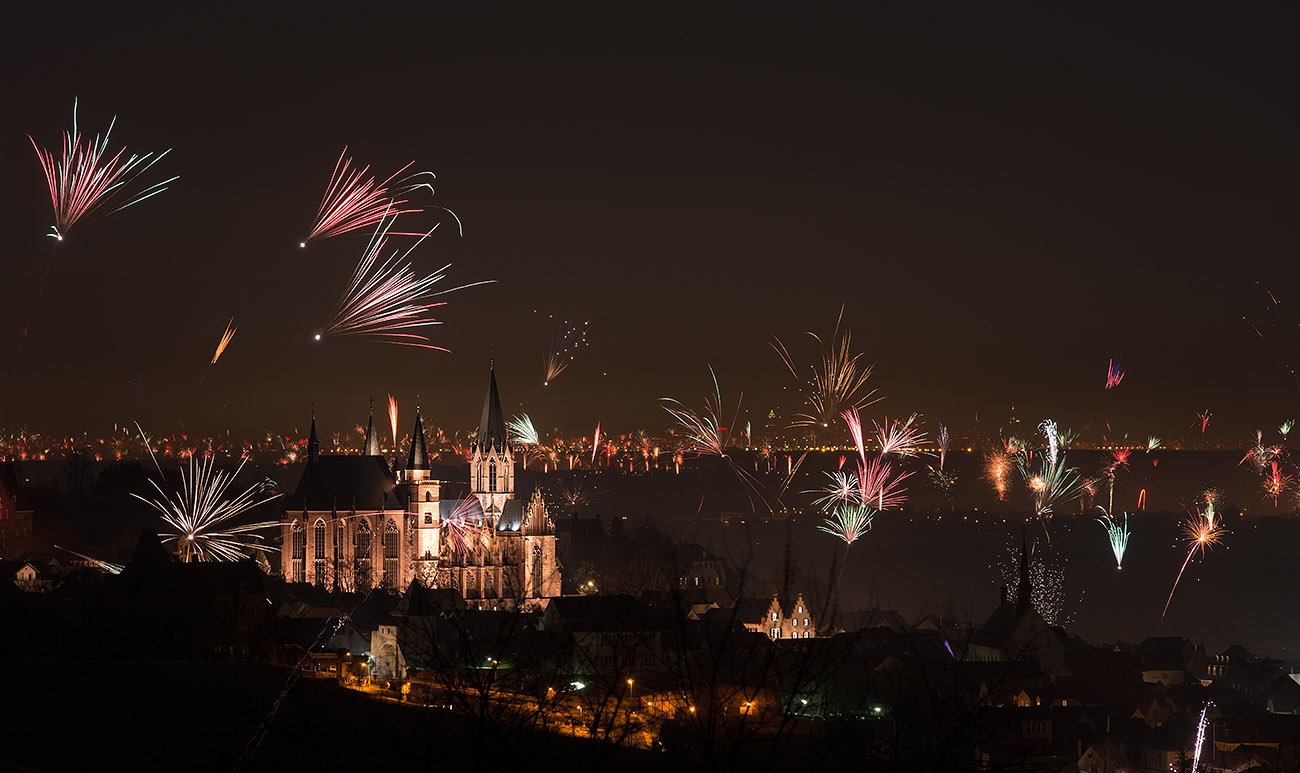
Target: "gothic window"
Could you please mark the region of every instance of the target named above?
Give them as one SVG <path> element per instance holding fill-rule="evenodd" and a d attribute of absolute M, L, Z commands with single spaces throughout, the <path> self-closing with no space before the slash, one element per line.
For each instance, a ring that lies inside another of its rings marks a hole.
<path fill-rule="evenodd" d="M 324 586 L 327 564 L 327 533 L 324 521 L 318 519 L 313 529 L 314 565 L 314 581 L 317 585 Z"/>
<path fill-rule="evenodd" d="M 426 491 L 425 497 L 425 501 L 428 502 L 432 502 L 433 500 L 431 491 Z"/>
<path fill-rule="evenodd" d="M 371 572 L 371 553 L 372 539 L 371 528 L 367 519 L 362 518 L 358 523 L 355 535 L 355 554 L 356 586 L 358 590 L 369 590 L 372 581 Z"/>
<path fill-rule="evenodd" d="M 305 569 L 305 530 L 300 522 L 294 521 L 291 527 L 291 582 L 303 582 Z"/>
<path fill-rule="evenodd" d="M 395 588 L 400 580 L 398 572 L 399 568 L 399 548 L 400 538 L 399 531 L 395 523 L 391 519 L 387 521 L 383 539 L 384 561 L 384 583 L 386 587 Z"/>
<path fill-rule="evenodd" d="M 432 525 L 433 521 L 431 514 L 425 512 L 424 517 L 424 524 L 428 525 Z"/>
<path fill-rule="evenodd" d="M 497 491 L 497 468 L 496 461 L 494 460 L 489 463 L 489 482 L 488 491 L 493 492 Z"/>

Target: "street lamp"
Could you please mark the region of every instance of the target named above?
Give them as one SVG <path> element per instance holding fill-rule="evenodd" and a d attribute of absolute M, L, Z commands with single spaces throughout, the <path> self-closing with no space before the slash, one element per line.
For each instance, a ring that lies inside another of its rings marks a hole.
<path fill-rule="evenodd" d="M 629 688 L 629 697 L 630 699 L 633 695 L 634 679 L 628 678 L 626 682 Z"/>

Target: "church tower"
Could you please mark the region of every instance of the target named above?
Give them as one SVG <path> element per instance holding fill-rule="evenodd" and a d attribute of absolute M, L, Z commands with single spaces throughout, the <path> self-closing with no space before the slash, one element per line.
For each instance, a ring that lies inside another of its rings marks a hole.
<path fill-rule="evenodd" d="M 415 522 L 414 561 L 416 575 L 426 587 L 433 587 L 438 565 L 440 545 L 440 483 L 432 478 L 420 412 L 417 405 L 416 417 L 407 464 L 400 474 L 407 497 L 408 520 Z"/>
<path fill-rule="evenodd" d="M 490 371 L 489 383 L 483 406 L 478 433 L 471 448 L 470 471 L 470 492 L 479 499 L 488 522 L 495 527 L 504 509 L 506 501 L 513 498 L 515 477 L 512 454 L 507 442 L 505 425 L 493 367 Z"/>

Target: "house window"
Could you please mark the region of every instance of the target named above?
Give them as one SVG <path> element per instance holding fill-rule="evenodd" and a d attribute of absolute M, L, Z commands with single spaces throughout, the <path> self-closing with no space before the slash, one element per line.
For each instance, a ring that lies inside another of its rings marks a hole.
<path fill-rule="evenodd" d="M 808 618 L 804 618 L 803 623 L 804 626 L 808 626 L 809 624 L 809 620 Z"/>
<path fill-rule="evenodd" d="M 802 614 L 804 610 L 802 606 L 799 606 L 796 611 L 801 614 Z"/>
<path fill-rule="evenodd" d="M 432 517 L 428 512 L 424 516 L 424 524 L 429 525 L 433 523 Z"/>
<path fill-rule="evenodd" d="M 314 527 L 314 583 L 324 587 L 327 563 L 327 550 L 326 527 L 323 520 L 318 520 Z"/>
<path fill-rule="evenodd" d="M 425 497 L 425 501 L 428 502 L 432 502 L 433 500 L 431 491 L 426 491 Z"/>
<path fill-rule="evenodd" d="M 775 639 L 780 638 L 780 628 L 772 628 L 770 632 L 770 638 Z"/>
<path fill-rule="evenodd" d="M 771 620 L 774 622 L 778 621 L 778 613 L 776 612 L 772 612 L 771 615 Z"/>

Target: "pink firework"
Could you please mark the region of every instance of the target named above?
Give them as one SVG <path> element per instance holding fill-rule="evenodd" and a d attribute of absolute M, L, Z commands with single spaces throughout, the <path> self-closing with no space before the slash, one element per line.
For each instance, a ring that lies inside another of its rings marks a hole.
<path fill-rule="evenodd" d="M 909 471 L 894 474 L 889 463 L 881 458 L 875 458 L 865 466 L 859 476 L 860 500 L 864 505 L 873 506 L 880 511 L 900 507 L 907 499 L 902 483 L 914 473 Z"/>
<path fill-rule="evenodd" d="M 61 157 L 56 159 L 54 153 L 38 146 L 33 138 L 29 137 L 37 153 L 46 178 L 53 207 L 55 223 L 48 235 L 61 241 L 76 224 L 85 219 L 112 214 L 167 190 L 167 185 L 180 178 L 174 176 L 134 193 L 125 192 L 134 180 L 169 153 L 170 149 L 159 154 L 127 155 L 124 149 L 110 155 L 107 149 L 115 117 L 103 135 L 84 141 L 77 127 L 77 104 L 74 99 L 73 125 L 71 131 L 65 132 Z"/>
<path fill-rule="evenodd" d="M 601 448 L 601 430 L 599 421 L 594 432 L 592 446 L 592 465 L 594 466 L 598 454 Z"/>
<path fill-rule="evenodd" d="M 1126 370 L 1125 366 L 1117 359 L 1111 358 L 1108 363 L 1107 375 L 1105 385 L 1105 389 L 1109 390 L 1119 385 L 1125 376 Z"/>
<path fill-rule="evenodd" d="M 310 233 L 300 242 L 300 246 L 382 223 L 390 215 L 419 212 L 419 208 L 409 209 L 401 208 L 409 203 L 405 197 L 420 188 L 428 188 L 432 193 L 432 186 L 419 178 L 433 178 L 432 172 L 420 172 L 401 179 L 396 179 L 415 162 L 410 162 L 384 181 L 376 184 L 374 176 L 366 177 L 370 167 L 355 169 L 345 147 L 334 170 Z"/>
<path fill-rule="evenodd" d="M 882 457 L 892 454 L 904 458 L 916 455 L 925 439 L 925 435 L 916 422 L 917 417 L 914 413 L 905 422 L 891 421 L 886 417 L 883 425 L 874 423 L 876 436 Z"/>
<path fill-rule="evenodd" d="M 1204 412 L 1196 414 L 1200 422 L 1202 435 L 1204 434 L 1209 421 L 1212 415 L 1210 411 L 1207 410 Z"/>
<path fill-rule="evenodd" d="M 445 351 L 450 350 L 433 344 L 427 336 L 412 331 L 441 323 L 429 314 L 433 309 L 445 305 L 444 301 L 430 302 L 430 299 L 461 289 L 489 283 L 493 280 L 477 282 L 436 292 L 433 287 L 445 278 L 449 265 L 422 278 L 416 276 L 407 258 L 433 231 L 424 234 L 404 252 L 396 251 L 385 261 L 379 263 L 379 256 L 385 247 L 393 219 L 389 218 L 381 222 L 360 261 L 349 284 L 340 297 L 323 331 L 314 337 L 319 340 L 324 336 L 365 336 L 385 342 Z"/>

